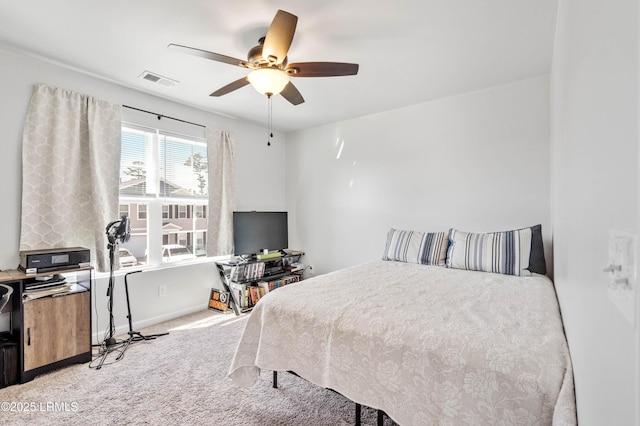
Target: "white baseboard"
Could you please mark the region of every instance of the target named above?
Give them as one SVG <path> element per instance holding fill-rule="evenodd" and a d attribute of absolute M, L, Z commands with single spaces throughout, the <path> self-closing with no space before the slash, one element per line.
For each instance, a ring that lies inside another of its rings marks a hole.
<path fill-rule="evenodd" d="M 204 310 L 207 308 L 201 304 L 176 311 L 169 312 L 165 314 L 150 318 L 145 319 L 138 321 L 133 320 L 133 327 L 134 331 L 138 331 L 144 328 L 177 318 L 183 316 Z M 92 341 L 94 345 L 103 342 L 105 330 L 100 330 L 92 332 Z M 118 336 L 127 334 L 129 330 L 128 322 L 126 323 L 115 327 L 115 335 Z"/>

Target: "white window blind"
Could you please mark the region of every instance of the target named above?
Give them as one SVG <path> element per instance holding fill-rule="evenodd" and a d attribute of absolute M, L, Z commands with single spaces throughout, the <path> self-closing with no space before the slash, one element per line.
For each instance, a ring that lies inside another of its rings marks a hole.
<path fill-rule="evenodd" d="M 199 199 L 205 200 L 208 198 L 208 172 L 206 144 L 204 140 L 176 136 L 158 130 L 131 126 L 127 126 L 122 129 L 121 167 L 120 180 L 121 184 L 120 191 L 121 196 Z"/>

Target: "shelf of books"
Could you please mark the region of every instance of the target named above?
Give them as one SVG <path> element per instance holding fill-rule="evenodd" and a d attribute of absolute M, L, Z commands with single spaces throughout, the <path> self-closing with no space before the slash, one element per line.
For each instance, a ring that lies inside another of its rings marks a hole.
<path fill-rule="evenodd" d="M 283 286 L 300 281 L 300 275 L 288 275 L 278 279 L 269 281 L 258 281 L 254 283 L 245 283 L 231 282 L 230 289 L 233 293 L 234 297 L 238 302 L 242 311 L 246 311 L 251 310 L 260 299 L 270 292 L 275 290 Z"/>
<path fill-rule="evenodd" d="M 286 285 L 300 281 L 305 267 L 299 261 L 304 252 L 293 252 L 288 254 L 248 261 L 243 261 L 235 259 L 223 262 L 216 262 L 225 293 L 229 295 L 228 307 L 232 309 L 238 315 L 243 312 L 250 311 L 260 299 L 268 293 Z M 225 305 L 219 303 L 226 295 L 212 289 L 209 305 L 210 309 L 223 310 Z"/>

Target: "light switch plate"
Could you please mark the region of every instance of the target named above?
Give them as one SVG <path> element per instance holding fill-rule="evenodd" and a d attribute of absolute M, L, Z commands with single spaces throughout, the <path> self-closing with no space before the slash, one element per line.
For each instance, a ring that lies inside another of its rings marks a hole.
<path fill-rule="evenodd" d="M 612 271 L 608 272 L 608 297 L 632 326 L 635 326 L 636 286 L 636 271 L 637 235 L 621 231 L 614 230 L 610 230 L 609 235 L 609 267 L 613 267 Z"/>

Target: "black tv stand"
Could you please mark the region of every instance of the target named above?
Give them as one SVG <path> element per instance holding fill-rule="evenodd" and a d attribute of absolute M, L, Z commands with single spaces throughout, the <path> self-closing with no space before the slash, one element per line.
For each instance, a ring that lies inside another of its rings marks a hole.
<path fill-rule="evenodd" d="M 229 307 L 238 315 L 251 310 L 251 308 L 242 308 L 242 304 L 237 300 L 235 292 L 231 287 L 232 282 L 251 286 L 260 281 L 265 281 L 276 280 L 288 276 L 293 275 L 300 279 L 303 271 L 290 271 L 286 269 L 286 266 L 299 261 L 304 254 L 302 251 L 286 250 L 279 250 L 280 256 L 263 259 L 258 259 L 257 255 L 253 255 L 249 258 L 242 256 L 237 256 L 226 261 L 215 262 L 216 264 L 224 290 L 230 294 Z M 254 270 L 257 264 L 264 264 L 257 268 L 263 272 L 256 275 L 242 276 L 238 278 L 241 274 L 236 275 L 239 269 L 243 271 L 247 269 Z"/>

